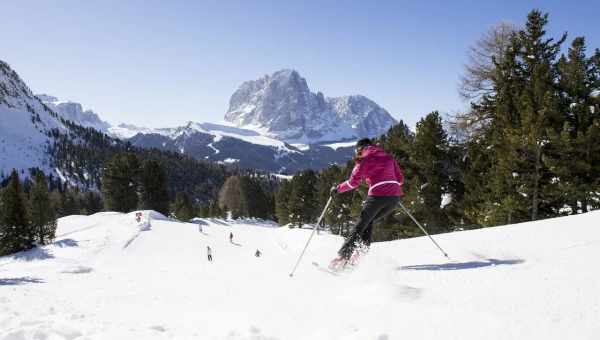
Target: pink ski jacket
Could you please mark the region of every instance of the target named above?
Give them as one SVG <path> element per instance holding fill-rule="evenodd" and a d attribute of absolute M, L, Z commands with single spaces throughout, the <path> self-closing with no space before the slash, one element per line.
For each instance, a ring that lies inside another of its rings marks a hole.
<path fill-rule="evenodd" d="M 378 146 L 371 145 L 363 149 L 359 160 L 357 160 L 350 177 L 350 179 L 342 183 L 337 186 L 337 191 L 341 193 L 351 190 L 359 186 L 363 179 L 366 181 L 369 187 L 368 196 L 403 196 L 402 188 L 404 177 L 395 159 Z"/>

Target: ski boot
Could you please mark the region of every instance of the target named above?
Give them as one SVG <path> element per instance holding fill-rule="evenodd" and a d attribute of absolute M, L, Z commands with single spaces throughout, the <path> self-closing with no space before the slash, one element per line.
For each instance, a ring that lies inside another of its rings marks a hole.
<path fill-rule="evenodd" d="M 340 255 L 331 261 L 329 265 L 328 264 L 328 269 L 333 272 L 337 272 L 343 270 L 348 263 L 349 259 Z"/>

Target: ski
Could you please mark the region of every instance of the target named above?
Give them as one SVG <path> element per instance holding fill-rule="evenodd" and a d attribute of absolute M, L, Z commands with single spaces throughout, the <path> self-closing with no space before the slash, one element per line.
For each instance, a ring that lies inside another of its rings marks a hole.
<path fill-rule="evenodd" d="M 313 266 L 320 271 L 336 276 L 338 276 L 341 274 L 340 272 L 332 271 L 328 268 L 320 266 L 317 262 L 312 262 Z"/>

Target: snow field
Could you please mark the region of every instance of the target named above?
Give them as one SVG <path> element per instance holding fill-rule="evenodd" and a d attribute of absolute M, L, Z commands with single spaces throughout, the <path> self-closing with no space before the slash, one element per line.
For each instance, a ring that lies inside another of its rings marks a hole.
<path fill-rule="evenodd" d="M 256 221 L 228 221 L 213 219 L 196 219 L 194 223 L 181 223 L 169 220 L 156 212 L 144 211 L 141 223 L 135 222 L 135 214 L 101 213 L 90 216 L 71 216 L 60 219 L 55 244 L 0 258 L 0 339 L 251 339 L 255 340 L 296 339 L 595 339 L 600 332 L 600 293 L 600 269 L 594 262 L 600 254 L 600 212 L 509 226 L 468 231 L 434 236 L 453 259 L 448 263 L 426 237 L 374 244 L 369 255 L 353 271 L 334 275 L 323 270 L 342 242 L 341 238 L 325 233 L 315 236 L 294 278 L 288 276 L 311 231 L 274 227 L 272 223 Z M 206 246 L 212 247 L 214 262 L 207 262 Z M 253 255 L 257 248 L 263 253 L 259 259 Z M 233 244 L 229 242 L 229 232 L 234 234 Z"/>

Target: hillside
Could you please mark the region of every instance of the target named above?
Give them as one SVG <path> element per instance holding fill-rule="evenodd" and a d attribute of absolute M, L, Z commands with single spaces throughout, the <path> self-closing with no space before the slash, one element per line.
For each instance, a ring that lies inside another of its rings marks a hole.
<path fill-rule="evenodd" d="M 593 263 L 600 253 L 600 212 L 508 226 L 438 235 L 437 239 L 453 260 L 447 263 L 425 237 L 375 244 L 371 252 L 354 271 L 337 275 L 325 272 L 312 264 L 326 265 L 342 241 L 339 237 L 323 233 L 315 238 L 294 278 L 287 276 L 311 230 L 279 228 L 272 224 L 249 221 L 198 220 L 199 225 L 170 221 L 153 212 L 143 212 L 149 222 L 136 223 L 133 214 L 101 213 L 91 216 L 71 216 L 60 219 L 56 242 L 44 248 L 0 258 L 0 339 L 328 339 L 437 339 L 595 339 L 600 332 L 597 317 L 600 313 L 600 268 Z M 214 262 L 206 261 L 206 245 L 213 249 Z M 253 255 L 257 248 L 264 254 L 259 259 Z M 234 232 L 234 244 L 229 243 L 228 234 Z"/>
<path fill-rule="evenodd" d="M 309 168 L 314 169 L 322 169 L 333 163 L 343 164 L 352 158 L 354 141 L 345 143 L 337 148 L 329 144 L 291 145 L 279 140 L 261 134 L 255 131 L 221 124 L 188 122 L 185 126 L 174 128 L 148 129 L 128 127 L 111 128 L 111 133 L 120 137 L 132 136 L 125 140 L 136 146 L 180 153 L 198 159 L 224 164 L 233 164 L 243 169 L 259 169 L 264 171 L 282 173 L 292 173 Z"/>
<path fill-rule="evenodd" d="M 48 154 L 48 148 L 52 145 L 52 140 L 48 135 L 48 131 L 55 130 L 59 133 L 65 133 L 68 129 L 58 115 L 52 111 L 35 96 L 15 71 L 11 67 L 0 59 L 0 179 L 9 173 L 12 168 L 24 170 L 34 167 L 40 168 L 48 173 L 53 171 L 52 157 Z"/>
<path fill-rule="evenodd" d="M 0 60 L 0 182 L 6 179 L 13 168 L 19 171 L 22 178 L 29 176 L 32 169 L 40 169 L 50 177 L 80 188 L 84 190 L 98 190 L 101 186 L 101 177 L 105 163 L 118 152 L 133 152 L 142 159 L 153 159 L 162 162 L 169 176 L 169 186 L 173 197 L 176 192 L 184 191 L 194 198 L 204 202 L 213 197 L 229 172 L 221 165 L 196 160 L 176 152 L 133 147 L 130 143 L 113 138 L 95 129 L 92 125 L 102 125 L 97 116 L 91 111 L 82 111 L 81 105 L 76 103 L 61 104 L 48 95 L 40 97 L 35 96 L 28 86 L 8 64 Z"/>

